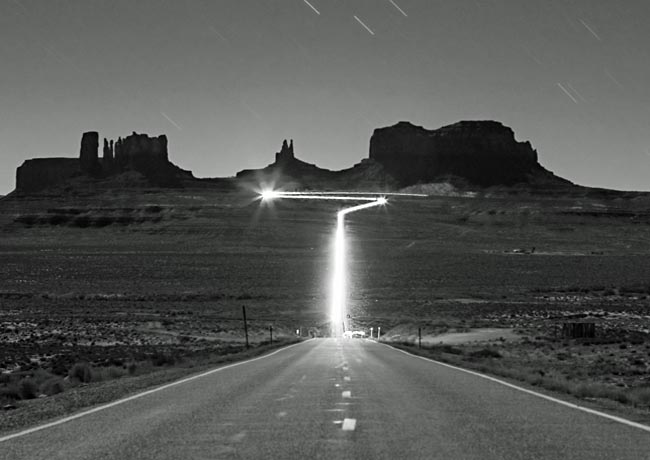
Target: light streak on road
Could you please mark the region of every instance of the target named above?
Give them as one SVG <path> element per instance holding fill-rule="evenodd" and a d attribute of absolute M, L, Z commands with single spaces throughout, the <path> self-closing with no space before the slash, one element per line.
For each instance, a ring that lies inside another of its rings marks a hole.
<path fill-rule="evenodd" d="M 291 195 L 322 196 L 333 195 L 340 195 L 341 199 L 350 196 L 360 195 L 381 196 L 402 196 L 423 197 L 427 197 L 427 194 L 391 192 L 376 192 L 332 191 L 294 192 L 296 191 L 278 191 L 268 190 L 261 193 L 262 197 L 266 196 L 269 197 L 277 197 L 281 195 L 284 197 Z"/>
<path fill-rule="evenodd" d="M 339 212 L 337 215 L 337 226 L 335 235 L 334 252 L 334 270 L 332 279 L 331 310 L 331 318 L 334 336 L 341 336 L 345 331 L 344 320 L 345 322 L 344 312 L 347 296 L 346 285 L 347 287 L 346 279 L 347 275 L 346 266 L 346 249 L 344 223 L 344 215 Z"/>
<path fill-rule="evenodd" d="M 377 206 L 384 206 L 387 202 L 385 197 L 379 197 L 370 202 L 340 210 L 337 214 L 337 226 L 335 238 L 334 267 L 334 271 L 332 289 L 332 305 L 331 309 L 332 323 L 337 336 L 341 335 L 350 327 L 344 323 L 347 318 L 347 256 L 345 232 L 345 216 L 351 213 Z M 339 333 L 339 324 L 341 328 Z"/>
<path fill-rule="evenodd" d="M 362 204 L 345 208 L 338 211 L 334 245 L 334 271 L 332 279 L 332 290 L 331 319 L 334 336 L 342 336 L 347 328 L 345 322 L 347 315 L 347 269 L 345 227 L 345 216 L 351 213 L 386 204 L 388 201 L 383 194 L 352 192 L 353 196 L 339 195 L 330 195 L 331 192 L 286 192 L 271 190 L 264 190 L 260 195 L 262 201 L 270 201 L 276 199 L 336 200 L 343 201 L 368 201 Z M 415 194 L 404 194 L 406 195 L 427 196 Z"/>
<path fill-rule="evenodd" d="M 264 191 L 261 195 L 262 201 L 267 201 L 275 199 L 300 199 L 323 200 L 350 201 L 374 201 L 378 199 L 375 197 L 351 196 L 336 196 L 316 194 L 306 193 L 296 193 L 272 191 Z"/>

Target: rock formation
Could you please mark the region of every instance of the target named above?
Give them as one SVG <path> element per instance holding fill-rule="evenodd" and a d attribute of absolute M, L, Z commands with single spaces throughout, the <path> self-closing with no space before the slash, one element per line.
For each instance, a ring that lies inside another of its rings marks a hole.
<path fill-rule="evenodd" d="M 293 139 L 288 144 L 285 138 L 280 151 L 275 154 L 275 162 L 262 169 L 248 170 L 243 170 L 237 173 L 237 179 L 245 183 L 250 182 L 250 187 L 254 187 L 260 184 L 273 184 L 277 186 L 283 185 L 289 188 L 308 188 L 324 190 L 351 190 L 362 188 L 367 191 L 378 190 L 384 191 L 393 189 L 398 185 L 393 179 L 385 174 L 381 165 L 367 159 L 362 161 L 353 167 L 342 171 L 331 171 L 303 161 L 295 157 Z"/>
<path fill-rule="evenodd" d="M 516 185 L 542 187 L 564 187 L 572 183 L 552 174 L 538 163 L 537 153 L 528 142 L 516 142 L 513 130 L 496 121 L 463 121 L 435 130 L 428 130 L 407 122 L 400 122 L 393 126 L 376 129 L 371 137 L 369 157 L 351 168 L 336 172 L 323 169 L 297 159 L 294 154 L 293 142 L 283 141 L 281 150 L 275 154 L 275 162 L 263 169 L 241 171 L 236 176 L 241 179 L 258 180 L 273 177 L 272 182 L 278 183 L 277 176 L 286 182 L 309 188 L 359 187 L 363 183 L 364 187 L 372 189 L 372 184 L 383 190 L 401 188 L 418 184 L 441 182 L 451 182 L 458 186 L 481 187 Z"/>
<path fill-rule="evenodd" d="M 285 164 L 291 163 L 291 161 L 295 159 L 293 144 L 293 139 L 291 139 L 290 144 L 287 144 L 287 140 L 285 139 L 282 144 L 281 150 L 275 154 L 275 162 Z"/>
<path fill-rule="evenodd" d="M 254 175 L 266 175 L 270 174 L 277 175 L 285 175 L 297 180 L 316 175 L 320 176 L 333 174 L 333 172 L 325 169 L 320 168 L 315 165 L 305 162 L 296 158 L 294 152 L 293 139 L 288 144 L 286 138 L 282 144 L 280 151 L 275 154 L 275 162 L 265 168 L 257 170 L 244 170 L 237 173 L 237 178 L 242 178 Z"/>
<path fill-rule="evenodd" d="M 23 192 L 30 193 L 37 192 L 64 183 L 69 180 L 82 174 L 79 159 L 75 158 L 39 158 L 27 160 L 17 169 L 16 176 L 16 190 Z"/>
<path fill-rule="evenodd" d="M 528 142 L 519 142 L 515 140 L 513 130 L 495 121 L 462 121 L 433 131 L 405 122 L 401 122 L 393 126 L 375 130 L 370 141 L 369 158 L 379 163 L 403 186 L 419 183 L 433 182 L 441 178 L 452 176 L 478 186 L 511 185 L 529 182 L 534 175 L 553 175 L 538 164 L 537 153 Z"/>
<path fill-rule="evenodd" d="M 85 173 L 91 174 L 93 175 L 99 173 L 100 167 L 98 157 L 99 139 L 98 132 L 89 132 L 83 133 L 81 142 L 80 155 L 80 160 L 81 170 Z"/>
<path fill-rule="evenodd" d="M 121 168 L 132 167 L 150 162 L 159 162 L 168 163 L 168 143 L 167 138 L 164 134 L 157 137 L 150 137 L 145 134 L 139 134 L 135 132 L 124 139 L 118 138 L 117 145 L 116 162 Z"/>
<path fill-rule="evenodd" d="M 341 171 L 330 171 L 296 158 L 293 140 L 283 140 L 280 151 L 275 154 L 275 162 L 262 169 L 239 171 L 237 180 L 253 185 L 265 183 L 286 184 L 296 188 L 331 189 L 351 190 L 358 189 L 387 191 L 420 184 L 447 182 L 469 187 L 514 186 L 563 189 L 572 184 L 548 171 L 539 164 L 536 152 L 528 142 L 516 142 L 513 130 L 495 121 L 463 121 L 431 131 L 407 122 L 375 130 L 370 140 L 369 157 L 352 167 Z M 29 193 L 62 184 L 78 176 L 97 184 L 92 180 L 114 183 L 128 183 L 135 172 L 139 178 L 137 184 L 165 187 L 176 187 L 186 183 L 194 186 L 233 185 L 229 179 L 196 180 L 190 172 L 182 170 L 169 161 L 167 136 L 161 135 L 156 137 L 135 133 L 116 141 L 104 139 L 102 158 L 98 158 L 99 138 L 97 132 L 83 133 L 79 159 L 39 159 L 26 161 L 17 171 L 17 190 Z M 125 180 L 109 182 L 115 176 L 119 176 Z"/>
<path fill-rule="evenodd" d="M 114 145 L 113 140 L 110 141 L 110 145 L 106 138 L 104 138 L 103 155 L 103 162 L 106 163 L 112 163 L 114 155 L 113 152 Z"/>
<path fill-rule="evenodd" d="M 99 136 L 95 131 L 83 133 L 79 158 L 56 158 L 27 160 L 17 171 L 16 182 L 16 190 L 23 192 L 36 192 L 53 186 L 60 185 L 77 176 L 87 176 L 91 178 L 104 180 L 129 171 L 137 171 L 153 186 L 172 187 L 180 185 L 183 180 L 193 179 L 191 172 L 182 170 L 168 160 L 168 142 L 166 136 L 150 137 L 145 134 L 134 133 L 126 138 L 118 138 L 117 142 L 104 138 L 103 143 L 103 158 L 98 158 Z"/>

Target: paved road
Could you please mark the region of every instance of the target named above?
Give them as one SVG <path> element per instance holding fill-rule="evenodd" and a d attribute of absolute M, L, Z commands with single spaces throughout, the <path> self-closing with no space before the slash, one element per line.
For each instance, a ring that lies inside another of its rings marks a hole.
<path fill-rule="evenodd" d="M 241 364 L 65 423 L 0 443 L 0 459 L 214 459 L 221 458 L 398 459 L 650 459 L 650 433 L 530 395 L 478 377 L 413 357 L 374 342 L 356 339 L 349 340 L 319 339 L 306 342 L 253 362 Z"/>

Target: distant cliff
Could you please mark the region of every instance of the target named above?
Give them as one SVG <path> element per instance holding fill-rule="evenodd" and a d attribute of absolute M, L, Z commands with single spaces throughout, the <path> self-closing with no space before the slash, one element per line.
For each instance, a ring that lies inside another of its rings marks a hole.
<path fill-rule="evenodd" d="M 22 192 L 36 192 L 67 181 L 68 180 L 81 175 L 81 167 L 79 159 L 73 158 L 39 158 L 27 160 L 17 169 L 16 176 L 16 190 Z"/>
<path fill-rule="evenodd" d="M 539 163 L 537 153 L 528 142 L 520 142 L 515 139 L 513 130 L 496 121 L 461 121 L 438 129 L 430 130 L 405 122 L 375 130 L 370 140 L 369 157 L 345 170 L 331 171 L 298 159 L 295 154 L 293 140 L 283 142 L 280 151 L 275 154 L 275 161 L 264 168 L 240 171 L 236 178 L 196 179 L 191 172 L 183 170 L 169 161 L 168 142 L 166 135 L 154 137 L 137 133 L 115 140 L 103 139 L 102 156 L 99 156 L 100 140 L 98 132 L 83 133 L 79 158 L 51 158 L 27 160 L 17 170 L 16 191 L 28 194 L 54 187 L 118 188 L 151 186 L 158 187 L 175 187 L 184 186 L 232 189 L 236 186 L 258 187 L 263 184 L 299 189 L 379 190 L 386 191 L 430 183 L 449 183 L 455 186 L 474 188 L 519 186 L 546 190 L 555 188 L 560 192 L 573 184 L 549 172 Z"/>
<path fill-rule="evenodd" d="M 376 129 L 370 140 L 369 158 L 363 160 L 351 168 L 340 171 L 329 171 L 295 158 L 293 143 L 285 140 L 280 151 L 275 156 L 275 162 L 262 169 L 242 171 L 236 175 L 238 179 L 263 181 L 290 185 L 297 188 L 352 189 L 359 188 L 388 190 L 435 182 L 447 182 L 472 187 L 510 186 L 563 187 L 573 185 L 568 181 L 556 176 L 539 164 L 537 153 L 528 142 L 516 142 L 513 130 L 495 121 L 463 121 L 435 130 L 428 130 L 406 122 L 400 122 L 393 126 Z"/>
<path fill-rule="evenodd" d="M 516 142 L 513 130 L 495 121 L 462 121 L 457 123 L 434 130 L 428 130 L 407 122 L 401 122 L 396 125 L 375 130 L 370 140 L 369 158 L 381 164 L 389 175 L 395 178 L 401 186 L 432 182 L 451 177 L 460 179 L 474 185 L 485 187 L 502 185 L 507 186 L 544 181 L 571 183 L 554 175 L 539 164 L 537 153 L 528 142 Z"/>
<path fill-rule="evenodd" d="M 95 131 L 83 133 L 81 143 L 79 158 L 40 158 L 27 160 L 17 169 L 16 180 L 16 190 L 25 193 L 33 193 L 53 187 L 68 184 L 76 178 L 86 178 L 106 181 L 127 172 L 138 172 L 144 180 L 138 181 L 138 185 L 145 183 L 152 186 L 169 187 L 179 186 L 183 180 L 193 180 L 193 173 L 181 169 L 169 161 L 168 156 L 167 136 L 150 137 L 145 134 L 133 133 L 123 139 L 119 137 L 116 141 L 104 139 L 103 146 L 103 156 L 99 158 L 99 134 Z"/>

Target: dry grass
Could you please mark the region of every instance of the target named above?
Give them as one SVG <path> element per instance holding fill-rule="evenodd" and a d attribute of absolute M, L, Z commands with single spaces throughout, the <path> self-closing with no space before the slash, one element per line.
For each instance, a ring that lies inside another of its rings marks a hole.
<path fill-rule="evenodd" d="M 615 402 L 645 409 L 650 409 L 650 385 L 645 382 L 650 373 L 644 371 L 645 379 L 635 378 L 630 386 L 614 382 L 611 378 L 624 372 L 617 369 L 602 368 L 596 373 L 585 372 L 586 364 L 576 357 L 564 356 L 562 366 L 548 362 L 542 365 L 536 361 L 533 355 L 524 353 L 521 346 L 497 346 L 469 345 L 452 347 L 447 345 L 418 348 L 412 342 L 391 344 L 407 351 L 429 357 L 433 359 L 484 373 L 503 377 L 558 393 L 562 393 L 582 399 L 610 400 Z"/>

